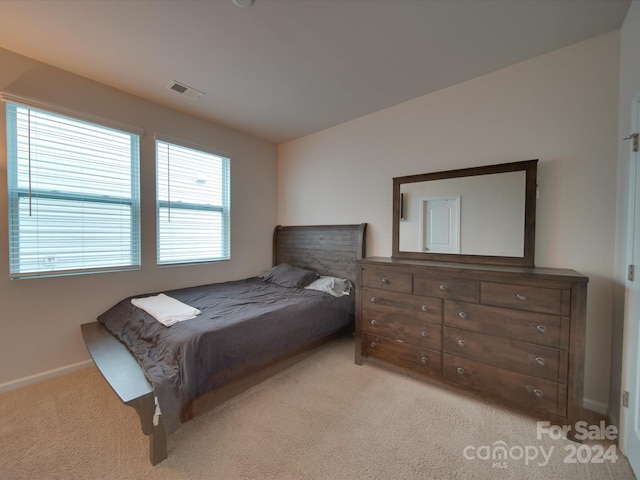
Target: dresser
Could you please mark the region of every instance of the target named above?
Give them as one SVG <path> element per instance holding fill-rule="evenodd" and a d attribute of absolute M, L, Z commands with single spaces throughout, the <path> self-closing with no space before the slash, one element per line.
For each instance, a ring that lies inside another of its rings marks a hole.
<path fill-rule="evenodd" d="M 359 261 L 358 268 L 355 361 L 373 360 L 410 375 L 431 381 L 442 382 L 475 394 L 487 400 L 502 403 L 537 417 L 551 420 L 558 424 L 574 425 L 581 417 L 582 410 L 587 277 L 572 270 L 543 268 L 509 267 L 371 257 Z"/>

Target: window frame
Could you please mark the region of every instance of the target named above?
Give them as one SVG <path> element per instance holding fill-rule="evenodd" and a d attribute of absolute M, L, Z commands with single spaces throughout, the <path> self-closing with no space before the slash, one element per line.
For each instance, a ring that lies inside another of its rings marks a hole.
<path fill-rule="evenodd" d="M 231 175 L 232 155 L 212 148 L 159 133 L 154 134 L 156 186 L 156 263 L 158 267 L 168 267 L 212 263 L 231 260 Z M 221 190 L 222 204 L 216 205 L 161 199 L 159 174 L 160 170 L 159 143 L 184 149 L 192 150 L 200 154 L 210 155 L 221 159 L 223 172 L 221 176 Z M 161 212 L 162 208 L 169 209 L 208 212 L 217 212 L 221 214 L 221 233 L 222 243 L 220 247 L 223 255 L 217 256 L 195 258 L 191 260 L 179 259 L 161 260 Z"/>
<path fill-rule="evenodd" d="M 9 273 L 10 279 L 38 278 L 99 273 L 114 271 L 137 270 L 141 268 L 140 185 L 140 144 L 144 131 L 138 128 L 66 110 L 2 92 L 0 98 L 5 105 L 7 169 L 7 182 L 9 254 Z M 33 189 L 31 183 L 27 188 L 19 186 L 18 125 L 18 110 L 24 108 L 76 122 L 89 124 L 93 128 L 115 131 L 130 136 L 129 156 L 130 160 L 130 195 L 122 196 L 95 194 L 83 194 L 63 189 Z M 128 262 L 113 266 L 96 264 L 79 268 L 62 268 L 58 270 L 47 269 L 39 264 L 37 269 L 21 270 L 22 258 L 20 254 L 21 243 L 20 226 L 21 219 L 20 204 L 24 198 L 38 198 L 46 200 L 59 200 L 65 202 L 80 202 L 108 205 L 126 205 L 129 210 L 130 228 Z"/>

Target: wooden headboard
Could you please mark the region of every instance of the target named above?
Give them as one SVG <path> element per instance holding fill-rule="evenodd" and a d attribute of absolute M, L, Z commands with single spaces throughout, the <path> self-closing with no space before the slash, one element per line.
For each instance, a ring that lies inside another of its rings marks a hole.
<path fill-rule="evenodd" d="M 356 278 L 356 262 L 366 256 L 366 223 L 354 225 L 281 226 L 275 227 L 273 239 L 273 265 L 287 263 L 303 268 L 314 270 L 321 274 L 345 278 L 355 282 Z"/>

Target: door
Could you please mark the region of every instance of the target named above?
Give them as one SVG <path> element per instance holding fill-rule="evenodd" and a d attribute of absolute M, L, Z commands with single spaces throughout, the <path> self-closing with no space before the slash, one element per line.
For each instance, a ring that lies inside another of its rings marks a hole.
<path fill-rule="evenodd" d="M 431 253 L 460 253 L 460 195 L 440 198 L 427 198 L 422 201 L 422 209 L 421 250 Z"/>
<path fill-rule="evenodd" d="M 620 415 L 621 431 L 620 445 L 623 452 L 627 456 L 636 475 L 640 475 L 640 371 L 639 367 L 640 357 L 640 275 L 636 274 L 635 281 L 628 281 L 626 295 L 625 322 L 623 339 L 623 365 L 622 390 L 628 392 L 628 407 L 622 406 Z M 636 271 L 640 273 L 640 154 L 631 150 L 629 196 L 629 217 L 630 222 L 628 255 L 631 265 L 635 265 Z M 634 131 L 638 132 L 640 117 L 640 100 L 635 106 Z M 627 395 L 623 393 L 623 405 Z"/>

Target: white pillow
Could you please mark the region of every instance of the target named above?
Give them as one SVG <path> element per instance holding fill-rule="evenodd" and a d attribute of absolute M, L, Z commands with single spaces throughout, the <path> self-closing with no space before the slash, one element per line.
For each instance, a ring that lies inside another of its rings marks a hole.
<path fill-rule="evenodd" d="M 304 288 L 308 289 L 315 290 L 327 293 L 335 297 L 340 297 L 345 295 L 349 295 L 352 286 L 350 280 L 329 276 L 322 276 Z"/>

